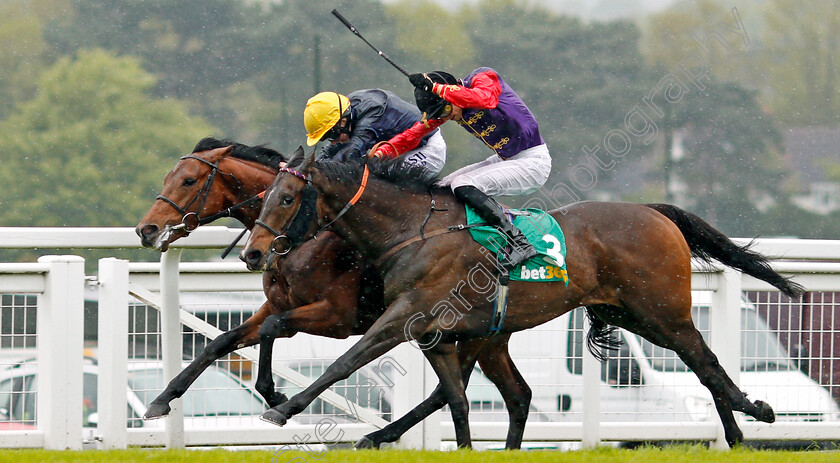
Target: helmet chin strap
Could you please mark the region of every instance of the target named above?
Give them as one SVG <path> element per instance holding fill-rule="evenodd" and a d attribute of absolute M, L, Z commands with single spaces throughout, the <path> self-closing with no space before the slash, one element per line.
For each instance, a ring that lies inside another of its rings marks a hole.
<path fill-rule="evenodd" d="M 352 113 L 349 108 L 343 108 L 341 99 L 339 94 L 336 92 L 339 102 L 338 106 L 339 108 L 339 121 L 337 122 L 339 131 L 338 130 L 339 135 L 344 134 L 350 135 L 351 131 L 350 126 Z M 347 120 L 343 127 L 341 124 L 342 120 Z M 346 117 L 344 115 L 345 110 L 348 113 Z"/>
<path fill-rule="evenodd" d="M 348 110 L 347 116 L 343 116 L 338 123 L 340 125 L 342 120 L 345 120 L 346 122 L 343 127 L 339 125 L 339 134 L 345 134 L 350 135 L 352 131 L 351 124 L 352 117 L 352 113 Z"/>

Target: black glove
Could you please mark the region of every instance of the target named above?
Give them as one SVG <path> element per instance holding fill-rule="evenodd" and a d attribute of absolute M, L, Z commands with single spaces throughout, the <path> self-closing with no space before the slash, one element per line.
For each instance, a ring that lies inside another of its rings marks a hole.
<path fill-rule="evenodd" d="M 433 87 L 434 82 L 424 73 L 417 73 L 409 75 L 410 82 L 417 88 L 422 90 L 426 92 L 431 92 Z"/>

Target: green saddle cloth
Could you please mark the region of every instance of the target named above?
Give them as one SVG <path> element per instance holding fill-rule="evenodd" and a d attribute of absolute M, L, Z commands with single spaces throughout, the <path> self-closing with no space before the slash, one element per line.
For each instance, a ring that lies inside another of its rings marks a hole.
<path fill-rule="evenodd" d="M 509 274 L 511 280 L 537 282 L 553 282 L 562 281 L 568 286 L 569 279 L 565 261 L 566 253 L 565 235 L 556 220 L 549 214 L 539 209 L 534 208 L 521 210 L 511 209 L 506 212 L 513 215 L 513 224 L 519 228 L 538 253 L 536 257 L 528 260 L 518 269 L 511 270 Z M 471 235 L 475 241 L 486 248 L 499 258 L 501 248 L 506 244 L 506 236 L 493 226 L 479 226 L 469 228 Z M 467 225 L 483 223 L 483 219 L 470 206 L 466 206 Z M 544 256 L 559 264 L 559 266 L 551 265 L 545 261 Z"/>

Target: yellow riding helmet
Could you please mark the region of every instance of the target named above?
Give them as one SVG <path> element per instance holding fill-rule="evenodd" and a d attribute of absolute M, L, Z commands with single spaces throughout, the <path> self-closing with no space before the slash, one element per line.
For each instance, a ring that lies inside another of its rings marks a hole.
<path fill-rule="evenodd" d="M 336 92 L 321 92 L 310 98 L 307 103 L 304 112 L 304 123 L 307 134 L 307 142 L 308 146 L 314 146 L 341 118 L 343 113 L 347 111 L 350 107 L 350 102 L 347 97 Z"/>

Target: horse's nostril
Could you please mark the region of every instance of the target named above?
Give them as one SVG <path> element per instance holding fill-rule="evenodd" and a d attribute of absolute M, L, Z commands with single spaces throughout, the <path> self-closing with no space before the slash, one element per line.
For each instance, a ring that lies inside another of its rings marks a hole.
<path fill-rule="evenodd" d="M 249 250 L 245 249 L 240 255 L 240 259 L 244 261 L 251 268 L 255 268 L 260 262 L 262 258 L 262 252 L 258 250 Z"/>
<path fill-rule="evenodd" d="M 147 238 L 147 239 L 156 235 L 159 229 L 156 225 L 150 224 L 139 228 L 136 230 L 138 235 L 142 238 Z"/>

